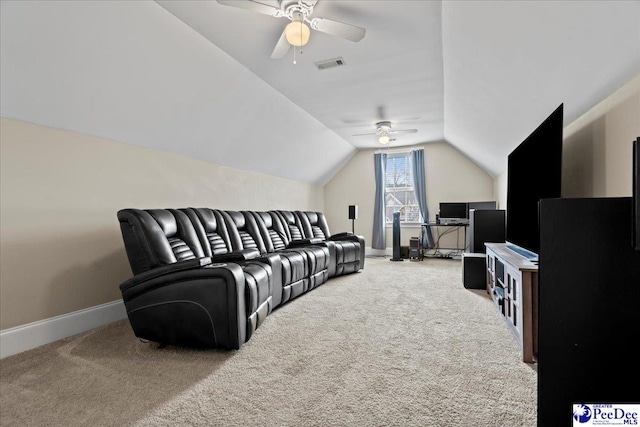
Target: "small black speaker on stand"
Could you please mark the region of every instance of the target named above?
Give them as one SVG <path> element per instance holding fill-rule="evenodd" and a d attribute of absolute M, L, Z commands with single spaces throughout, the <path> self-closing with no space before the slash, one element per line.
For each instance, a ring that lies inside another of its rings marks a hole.
<path fill-rule="evenodd" d="M 404 261 L 401 255 L 400 246 L 400 212 L 394 212 L 393 215 L 393 258 L 391 258 L 391 261 Z"/>
<path fill-rule="evenodd" d="M 348 218 L 353 221 L 352 222 L 352 233 L 355 234 L 354 223 L 355 220 L 358 219 L 358 206 L 356 205 L 349 205 L 348 208 Z"/>

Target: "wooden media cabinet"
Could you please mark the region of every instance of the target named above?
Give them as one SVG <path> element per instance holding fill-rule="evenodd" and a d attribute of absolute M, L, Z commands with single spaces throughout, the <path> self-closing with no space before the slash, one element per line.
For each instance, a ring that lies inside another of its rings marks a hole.
<path fill-rule="evenodd" d="M 538 300 L 538 266 L 534 263 L 508 249 L 504 243 L 486 243 L 487 290 L 521 349 L 522 359 L 525 363 L 535 363 L 537 358 Z"/>

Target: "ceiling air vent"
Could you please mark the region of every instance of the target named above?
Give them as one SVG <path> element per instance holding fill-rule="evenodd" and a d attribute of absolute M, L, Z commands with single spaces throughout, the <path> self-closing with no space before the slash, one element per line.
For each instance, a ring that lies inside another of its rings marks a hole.
<path fill-rule="evenodd" d="M 323 70 L 327 69 L 346 65 L 346 63 L 342 57 L 337 57 L 339 58 L 335 58 L 327 60 L 316 62 L 315 63 L 315 64 L 319 70 Z"/>

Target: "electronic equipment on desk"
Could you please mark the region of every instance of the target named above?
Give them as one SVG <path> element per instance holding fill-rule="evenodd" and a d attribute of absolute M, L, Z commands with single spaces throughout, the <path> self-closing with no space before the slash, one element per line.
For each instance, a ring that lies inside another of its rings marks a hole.
<path fill-rule="evenodd" d="M 434 224 L 436 225 L 457 226 L 467 226 L 468 224 L 468 220 L 466 220 L 458 218 L 441 218 L 439 222 L 440 223 Z"/>
<path fill-rule="evenodd" d="M 439 207 L 439 216 L 441 220 L 446 219 L 456 219 L 463 220 L 467 219 L 468 212 L 467 203 L 465 202 L 440 202 Z"/>

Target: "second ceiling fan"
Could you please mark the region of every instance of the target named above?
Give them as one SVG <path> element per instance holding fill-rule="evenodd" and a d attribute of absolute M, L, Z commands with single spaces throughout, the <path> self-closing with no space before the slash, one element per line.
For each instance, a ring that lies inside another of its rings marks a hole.
<path fill-rule="evenodd" d="M 386 144 L 390 142 L 396 140 L 392 136 L 403 133 L 415 133 L 419 130 L 415 129 L 393 129 L 390 121 L 381 121 L 376 123 L 376 131 L 372 133 L 356 134 L 352 136 L 367 136 L 374 135 L 378 136 L 378 141 L 382 144 Z"/>
<path fill-rule="evenodd" d="M 216 0 L 220 4 L 248 10 L 278 18 L 285 17 L 291 21 L 284 29 L 271 55 L 272 59 L 282 58 L 288 53 L 290 46 L 300 47 L 306 45 L 310 36 L 310 28 L 325 33 L 356 42 L 361 40 L 367 31 L 363 28 L 321 17 L 312 17 L 317 0 Z"/>

